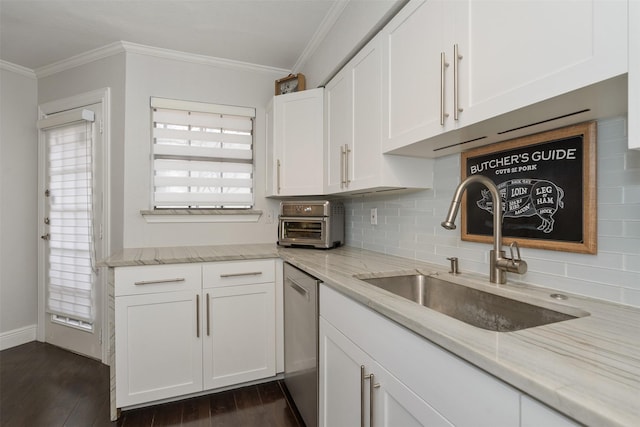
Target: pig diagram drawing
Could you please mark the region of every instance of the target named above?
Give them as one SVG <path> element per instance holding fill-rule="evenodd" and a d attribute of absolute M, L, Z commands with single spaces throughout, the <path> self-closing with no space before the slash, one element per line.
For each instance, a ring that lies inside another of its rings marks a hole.
<path fill-rule="evenodd" d="M 512 179 L 501 183 L 497 185 L 503 204 L 502 208 L 503 217 L 516 218 L 538 216 L 543 222 L 536 228 L 546 233 L 552 233 L 554 225 L 553 216 L 558 209 L 564 208 L 564 190 L 549 180 L 522 178 L 524 179 Z M 493 214 L 493 204 L 490 192 L 486 190 L 481 190 L 481 199 L 476 202 L 478 207 Z"/>

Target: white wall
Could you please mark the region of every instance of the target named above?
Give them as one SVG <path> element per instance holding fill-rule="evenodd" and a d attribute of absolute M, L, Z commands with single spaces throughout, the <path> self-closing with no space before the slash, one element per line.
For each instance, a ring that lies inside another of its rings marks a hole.
<path fill-rule="evenodd" d="M 38 79 L 38 104 L 55 101 L 99 89 L 109 87 L 111 91 L 111 116 L 110 141 L 111 165 L 110 169 L 111 177 L 111 204 L 110 208 L 111 222 L 110 226 L 111 250 L 114 251 L 123 247 L 123 206 L 124 132 L 125 116 L 124 99 L 125 77 L 125 53 L 120 53 Z"/>
<path fill-rule="evenodd" d="M 37 133 L 36 129 L 37 107 L 37 83 L 35 76 L 31 77 L 15 72 L 6 70 L 0 67 L 0 349 L 35 339 L 35 329 L 37 322 L 37 270 L 36 266 L 38 238 L 37 221 Z"/>
<path fill-rule="evenodd" d="M 260 243 L 275 242 L 277 236 L 275 220 L 267 224 L 267 215 L 263 215 L 257 223 L 147 223 L 139 211 L 151 209 L 151 133 L 149 100 L 152 96 L 184 100 L 243 106 L 256 108 L 255 135 L 255 209 L 272 212 L 277 216 L 277 201 L 265 199 L 265 106 L 273 95 L 273 81 L 282 75 L 278 72 L 228 67 L 206 63 L 195 63 L 135 53 L 128 53 L 126 63 L 126 114 L 124 178 L 125 182 L 124 205 L 124 247 L 139 247 L 189 245 L 211 245 L 241 243 Z"/>
<path fill-rule="evenodd" d="M 627 149 L 626 116 L 598 122 L 597 145 L 598 255 L 590 255 L 522 248 L 520 252 L 530 268 L 524 276 L 508 273 L 508 280 L 521 280 L 528 283 L 640 307 L 640 151 Z M 396 196 L 351 199 L 346 203 L 347 211 L 346 241 L 348 245 L 448 266 L 447 257 L 458 256 L 461 271 L 488 275 L 488 253 L 491 245 L 460 241 L 460 230 L 448 231 L 440 226 L 446 215 L 454 191 L 460 181 L 460 155 L 454 155 L 435 160 L 434 189 Z M 372 207 L 378 207 L 378 226 L 369 225 L 369 214 Z"/>

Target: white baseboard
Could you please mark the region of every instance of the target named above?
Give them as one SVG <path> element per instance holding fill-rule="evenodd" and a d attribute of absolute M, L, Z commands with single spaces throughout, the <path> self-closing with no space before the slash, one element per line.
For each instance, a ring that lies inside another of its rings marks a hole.
<path fill-rule="evenodd" d="M 28 326 L 1 333 L 0 334 L 0 351 L 7 349 L 30 342 L 36 340 L 37 324 Z"/>

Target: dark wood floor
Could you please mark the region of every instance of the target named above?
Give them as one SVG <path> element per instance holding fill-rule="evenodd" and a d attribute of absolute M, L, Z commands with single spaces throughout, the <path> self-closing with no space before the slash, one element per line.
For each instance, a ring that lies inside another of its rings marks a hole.
<path fill-rule="evenodd" d="M 304 427 L 303 423 L 288 401 L 282 381 L 277 381 L 165 404 L 123 412 L 118 422 L 109 422 L 109 368 L 98 362 L 63 350 L 48 344 L 33 342 L 0 352 L 0 427 L 109 426 L 143 427 L 150 426 L 222 426 L 245 427 L 262 426 L 285 427 Z"/>

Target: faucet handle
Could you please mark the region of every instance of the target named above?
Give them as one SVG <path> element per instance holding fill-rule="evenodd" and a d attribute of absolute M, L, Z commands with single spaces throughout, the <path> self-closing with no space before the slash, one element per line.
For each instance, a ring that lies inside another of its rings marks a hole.
<path fill-rule="evenodd" d="M 458 265 L 458 258 L 456 257 L 448 257 L 447 260 L 449 260 L 451 264 L 449 265 L 451 265 L 449 273 L 452 274 L 459 274 Z"/>
<path fill-rule="evenodd" d="M 519 247 L 516 241 L 513 241 L 510 245 L 510 251 L 511 257 L 509 261 L 509 265 L 506 270 L 512 272 L 522 274 L 526 273 L 528 268 L 527 264 L 521 257 Z M 517 259 L 514 255 L 514 246 L 517 254 Z"/>
<path fill-rule="evenodd" d="M 516 242 L 518 241 L 514 241 L 510 244 L 510 248 L 511 260 L 516 261 L 516 260 L 520 261 L 521 259 L 521 257 L 518 243 Z M 514 247 L 516 248 L 517 258 L 514 257 L 514 251 L 513 253 Z"/>

